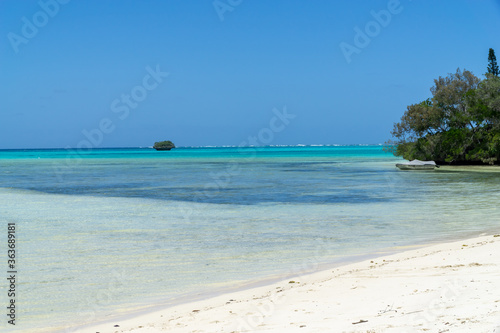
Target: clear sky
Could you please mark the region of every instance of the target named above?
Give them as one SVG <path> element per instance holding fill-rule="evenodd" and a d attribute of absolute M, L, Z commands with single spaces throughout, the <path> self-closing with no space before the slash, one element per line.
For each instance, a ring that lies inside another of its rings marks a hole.
<path fill-rule="evenodd" d="M 341 144 L 382 143 L 390 138 L 390 131 L 408 105 L 429 98 L 433 79 L 464 67 L 480 77 L 486 72 L 488 49 L 494 48 L 500 62 L 500 0 L 494 0 L 383 0 L 379 1 L 285 0 L 140 0 L 105 1 L 97 0 L 48 0 L 34 1 L 0 0 L 0 57 L 1 92 L 0 148 L 99 147 L 127 147 L 150 146 L 156 141 L 170 139 L 179 146 L 238 145 L 253 137 L 256 144 Z"/>

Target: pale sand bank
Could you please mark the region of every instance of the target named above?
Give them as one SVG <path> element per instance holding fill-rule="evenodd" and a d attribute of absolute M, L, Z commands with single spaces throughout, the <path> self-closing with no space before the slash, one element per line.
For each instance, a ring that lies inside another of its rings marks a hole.
<path fill-rule="evenodd" d="M 446 165 L 442 165 L 438 168 L 433 171 L 460 172 L 500 172 L 500 166 L 496 165 L 466 165 L 462 166 L 458 165 L 454 166 Z"/>
<path fill-rule="evenodd" d="M 77 332 L 103 333 L 126 332 L 142 333 L 155 332 L 361 332 L 500 332 L 500 238 L 490 235 L 456 242 L 440 244 L 365 261 L 295 278 L 265 286 L 226 294 L 206 300 L 185 304 L 124 320 L 117 321 L 77 330 Z"/>

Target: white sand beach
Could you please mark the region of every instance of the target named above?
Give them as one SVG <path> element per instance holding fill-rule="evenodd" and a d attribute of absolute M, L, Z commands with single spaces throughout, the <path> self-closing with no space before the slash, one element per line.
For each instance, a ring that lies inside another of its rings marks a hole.
<path fill-rule="evenodd" d="M 119 320 L 80 329 L 75 332 L 105 333 L 126 332 L 142 333 L 153 332 L 355 332 L 500 332 L 500 235 L 490 235 L 424 247 L 302 276 L 261 287 L 226 294 L 209 299 L 181 305 L 123 320 Z"/>

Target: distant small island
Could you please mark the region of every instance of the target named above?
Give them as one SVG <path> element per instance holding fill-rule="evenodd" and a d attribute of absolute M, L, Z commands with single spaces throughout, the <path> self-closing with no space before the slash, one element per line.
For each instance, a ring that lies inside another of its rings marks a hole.
<path fill-rule="evenodd" d="M 500 72 L 493 49 L 489 49 L 489 53 L 486 79 L 482 80 L 475 76 L 470 71 L 457 69 L 457 72 L 434 80 L 434 86 L 430 89 L 433 97 L 419 103 L 409 105 L 407 109 L 399 122 L 394 124 L 392 135 L 396 140 L 386 142 L 385 150 L 409 160 L 432 160 L 439 164 L 464 165 L 491 164 L 500 164 Z"/>
<path fill-rule="evenodd" d="M 152 147 L 158 151 L 168 151 L 174 148 L 175 148 L 175 144 L 173 142 L 169 141 L 163 141 L 159 142 L 155 142 L 154 146 Z"/>

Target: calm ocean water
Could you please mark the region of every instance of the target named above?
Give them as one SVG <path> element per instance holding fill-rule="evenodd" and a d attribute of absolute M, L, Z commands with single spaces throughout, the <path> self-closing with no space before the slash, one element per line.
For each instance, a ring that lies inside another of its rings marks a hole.
<path fill-rule="evenodd" d="M 6 223 L 16 222 L 18 259 L 17 331 L 38 332 L 48 329 L 60 329 L 104 319 L 153 304 L 174 303 L 185 296 L 272 277 L 300 273 L 361 255 L 402 246 L 476 234 L 499 226 L 500 172 L 403 172 L 395 169 L 396 158 L 382 151 L 382 146 L 304 146 L 306 147 L 222 148 L 180 148 L 167 152 L 157 152 L 151 149 L 103 149 L 82 153 L 58 150 L 0 151 L 0 219 L 5 227 L 2 248 L 6 249 Z M 8 303 L 6 285 L 1 283 L 1 304 Z M 0 327 L 7 327 L 5 319 Z"/>

